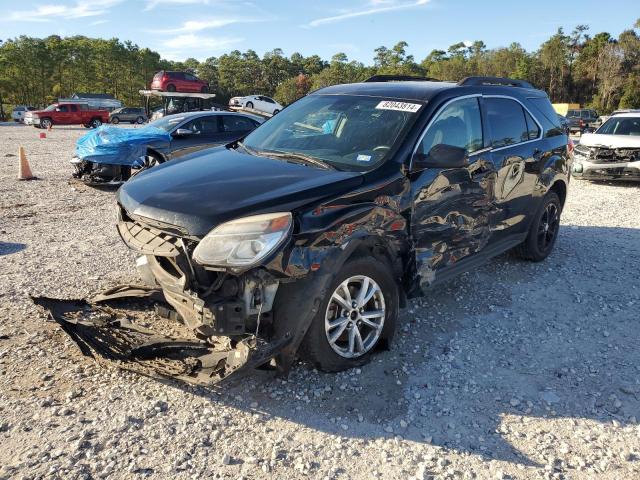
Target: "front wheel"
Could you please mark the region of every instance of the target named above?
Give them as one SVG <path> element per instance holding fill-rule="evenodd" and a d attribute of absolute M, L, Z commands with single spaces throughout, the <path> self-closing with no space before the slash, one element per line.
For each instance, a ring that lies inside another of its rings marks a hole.
<path fill-rule="evenodd" d="M 335 372 L 358 366 L 367 363 L 373 351 L 384 342 L 388 344 L 392 339 L 398 315 L 399 305 L 398 286 L 387 264 L 373 257 L 351 259 L 341 269 L 328 289 L 327 294 L 311 324 L 300 347 L 300 354 L 322 371 Z"/>
<path fill-rule="evenodd" d="M 273 115 L 274 115 L 278 114 L 280 110 L 276 109 L 275 109 L 272 114 Z"/>
<path fill-rule="evenodd" d="M 120 121 L 118 117 L 114 116 L 113 118 L 112 116 L 111 123 L 115 125 L 116 125 L 120 123 Z"/>
<path fill-rule="evenodd" d="M 558 236 L 560 227 L 560 218 L 562 206 L 558 196 L 555 192 L 549 191 L 544 198 L 541 207 L 533 219 L 527 238 L 522 244 L 515 248 L 516 255 L 523 259 L 538 262 L 544 260 L 552 251 Z"/>
<path fill-rule="evenodd" d="M 49 129 L 52 125 L 52 121 L 48 118 L 44 118 L 40 120 L 40 127 L 44 129 Z"/>
<path fill-rule="evenodd" d="M 143 124 L 144 122 L 144 118 L 141 116 L 140 116 L 136 118 L 135 123 L 139 124 Z"/>
<path fill-rule="evenodd" d="M 254 104 L 251 102 L 247 102 L 246 104 L 246 108 L 252 109 L 254 108 Z"/>

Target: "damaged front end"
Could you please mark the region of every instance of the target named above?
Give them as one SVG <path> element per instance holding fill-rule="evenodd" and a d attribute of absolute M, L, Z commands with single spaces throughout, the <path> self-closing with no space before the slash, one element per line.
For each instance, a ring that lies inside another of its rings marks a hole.
<path fill-rule="evenodd" d="M 272 311 L 279 281 L 264 268 L 236 269 L 205 268 L 191 259 L 199 242 L 173 227 L 130 216 L 122 207 L 119 211 L 118 231 L 127 245 L 140 255 L 136 266 L 146 286 L 122 286 L 103 293 L 88 301 L 58 300 L 44 297 L 34 298 L 78 345 L 83 354 L 98 360 L 106 360 L 122 368 L 152 376 L 169 377 L 197 384 L 213 384 L 235 373 L 267 364 L 292 343 L 293 335 L 288 331 L 275 332 L 273 328 Z M 170 334 L 158 333 L 158 327 L 168 320 L 183 331 L 178 336 L 169 328 Z M 281 362 L 276 365 L 285 371 L 290 364 Z"/>
<path fill-rule="evenodd" d="M 279 351 L 289 343 L 290 339 L 285 338 L 277 343 L 270 344 L 252 335 L 233 340 L 229 338 L 209 342 L 186 336 L 182 338 L 158 333 L 131 321 L 137 311 L 148 311 L 152 308 L 148 300 L 159 298 L 160 291 L 143 287 L 118 287 L 95 298 L 88 302 L 84 300 L 63 300 L 40 297 L 33 298 L 34 303 L 44 308 L 52 319 L 73 339 L 83 354 L 101 362 L 106 361 L 123 369 L 154 377 L 172 378 L 194 384 L 209 385 L 219 382 L 232 374 L 250 370 L 266 363 Z"/>

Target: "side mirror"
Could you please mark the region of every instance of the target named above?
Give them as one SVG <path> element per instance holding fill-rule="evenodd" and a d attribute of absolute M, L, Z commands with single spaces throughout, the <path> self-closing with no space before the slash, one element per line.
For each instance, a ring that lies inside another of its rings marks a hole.
<path fill-rule="evenodd" d="M 178 128 L 173 134 L 172 136 L 177 137 L 183 137 L 192 135 L 193 133 L 191 130 L 182 128 Z"/>
<path fill-rule="evenodd" d="M 438 144 L 431 148 L 427 155 L 421 153 L 417 153 L 413 156 L 412 163 L 412 171 L 421 170 L 427 168 L 461 168 L 468 165 L 468 159 L 467 150 L 463 148 L 445 144 Z"/>

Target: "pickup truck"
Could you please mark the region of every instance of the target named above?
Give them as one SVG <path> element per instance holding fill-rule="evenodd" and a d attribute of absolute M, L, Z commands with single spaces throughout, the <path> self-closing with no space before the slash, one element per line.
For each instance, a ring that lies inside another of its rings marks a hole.
<path fill-rule="evenodd" d="M 574 109 L 572 110 L 568 110 L 566 117 L 569 123 L 569 127 L 570 133 L 578 133 L 582 134 L 595 127 L 599 117 L 596 111 L 589 109 Z"/>
<path fill-rule="evenodd" d="M 25 113 L 24 120 L 25 124 L 32 125 L 37 128 L 49 128 L 53 125 L 82 125 L 88 128 L 96 128 L 103 124 L 109 122 L 109 111 L 89 109 L 88 105 L 81 103 L 55 103 L 42 110 L 33 111 Z"/>

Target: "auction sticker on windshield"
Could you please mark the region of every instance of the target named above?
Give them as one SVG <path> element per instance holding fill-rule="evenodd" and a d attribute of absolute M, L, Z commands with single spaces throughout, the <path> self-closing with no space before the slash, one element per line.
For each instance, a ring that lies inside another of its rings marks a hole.
<path fill-rule="evenodd" d="M 409 112 L 414 113 L 420 109 L 422 105 L 420 104 L 403 102 L 391 101 L 381 101 L 376 107 L 376 109 L 392 110 Z"/>

